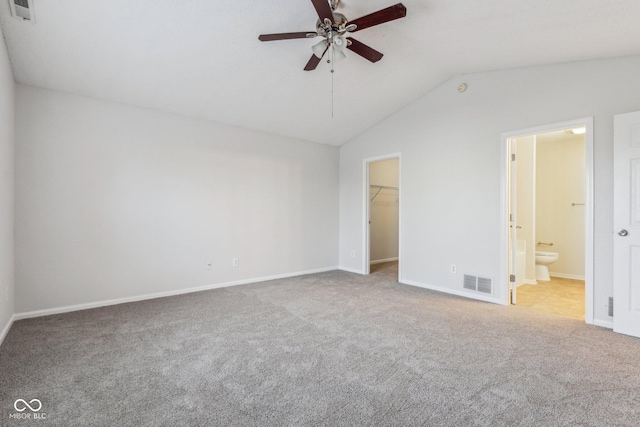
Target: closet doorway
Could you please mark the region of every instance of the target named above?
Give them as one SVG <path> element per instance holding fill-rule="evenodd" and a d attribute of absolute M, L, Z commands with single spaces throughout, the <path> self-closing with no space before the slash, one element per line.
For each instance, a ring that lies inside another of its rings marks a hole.
<path fill-rule="evenodd" d="M 398 154 L 390 156 L 365 160 L 366 177 L 365 182 L 366 209 L 365 216 L 366 236 L 365 249 L 365 274 L 377 274 L 400 281 L 401 273 L 400 262 L 400 157 Z"/>

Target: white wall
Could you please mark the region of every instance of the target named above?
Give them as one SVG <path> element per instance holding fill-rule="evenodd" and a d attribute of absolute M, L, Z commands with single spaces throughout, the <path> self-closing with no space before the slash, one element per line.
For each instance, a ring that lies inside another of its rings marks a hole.
<path fill-rule="evenodd" d="M 22 313 L 145 295 L 277 275 L 337 267 L 338 238 L 338 148 L 305 142 L 198 120 L 20 85 L 17 91 L 16 194 L 16 313 Z M 240 258 L 240 267 L 231 267 L 234 256 Z M 205 270 L 208 260 L 214 262 L 212 271 Z"/>
<path fill-rule="evenodd" d="M 340 266 L 362 272 L 362 256 L 350 257 L 350 250 L 363 251 L 362 229 L 363 205 L 362 194 L 363 158 L 402 152 L 402 281 L 467 295 L 462 289 L 461 274 L 467 272 L 495 278 L 498 284 L 494 292 L 495 301 L 506 302 L 506 278 L 501 268 L 501 199 L 503 191 L 501 172 L 504 162 L 501 133 L 593 116 L 595 125 L 594 143 L 595 183 L 595 234 L 594 308 L 596 322 L 611 322 L 606 313 L 606 299 L 612 292 L 612 214 L 613 196 L 612 161 L 613 115 L 640 109 L 640 57 L 595 61 L 466 75 L 450 80 L 344 146 L 340 149 Z M 468 84 L 467 92 L 459 93 L 457 88 L 462 81 Z M 450 273 L 450 264 L 457 264 L 457 274 Z"/>
<path fill-rule="evenodd" d="M 378 185 L 388 187 L 395 187 L 396 189 L 385 188 L 381 189 L 375 188 L 370 188 L 370 200 L 375 196 L 370 205 L 370 262 L 398 259 L 399 229 L 399 205 L 398 201 L 399 197 L 399 159 L 391 159 L 370 163 L 369 177 L 370 185 Z"/>
<path fill-rule="evenodd" d="M 517 239 L 526 241 L 525 248 L 526 253 L 525 260 L 525 272 L 519 271 L 516 274 L 520 280 L 522 274 L 526 283 L 536 283 L 535 265 L 536 231 L 535 217 L 536 201 L 535 164 L 536 159 L 535 140 L 534 136 L 516 138 L 517 153 L 516 158 L 516 196 L 517 226 L 521 227 L 516 231 Z"/>
<path fill-rule="evenodd" d="M 551 251 L 559 253 L 559 260 L 548 267 L 552 275 L 585 280 L 585 205 L 572 205 L 572 203 L 585 203 L 585 140 L 583 136 L 562 140 L 537 143 L 536 178 L 536 235 L 538 241 L 555 243 L 552 247 L 538 246 L 539 251 Z"/>
<path fill-rule="evenodd" d="M 0 343 L 1 343 L 14 313 L 14 178 L 14 159 L 15 123 L 14 117 L 15 85 L 9 60 L 4 40 L 0 35 Z"/>

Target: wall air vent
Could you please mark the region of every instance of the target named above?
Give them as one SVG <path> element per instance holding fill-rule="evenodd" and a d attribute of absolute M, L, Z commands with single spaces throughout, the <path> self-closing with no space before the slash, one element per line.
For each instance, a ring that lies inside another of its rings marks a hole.
<path fill-rule="evenodd" d="M 614 304 L 613 297 L 609 297 L 608 300 L 608 308 L 607 306 L 608 311 L 608 315 L 609 317 L 613 317 L 614 313 L 614 309 L 613 304 Z"/>
<path fill-rule="evenodd" d="M 476 291 L 477 289 L 477 278 L 476 276 L 466 275 L 465 273 L 463 280 L 463 287 L 464 289 Z"/>
<path fill-rule="evenodd" d="M 465 289 L 474 291 L 491 295 L 492 291 L 493 280 L 489 278 L 485 278 L 477 276 L 464 274 L 463 279 L 463 288 Z"/>
<path fill-rule="evenodd" d="M 35 21 L 35 16 L 33 8 L 33 0 L 9 0 L 10 7 L 12 15 L 13 16 L 23 21 L 34 23 Z"/>

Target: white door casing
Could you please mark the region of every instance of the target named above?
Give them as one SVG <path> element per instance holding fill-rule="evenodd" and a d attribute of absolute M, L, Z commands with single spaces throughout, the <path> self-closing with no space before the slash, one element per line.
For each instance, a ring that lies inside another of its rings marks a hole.
<path fill-rule="evenodd" d="M 374 162 L 393 159 L 398 159 L 398 282 L 402 283 L 402 158 L 400 152 L 391 154 L 367 158 L 363 159 L 363 222 L 363 234 L 362 243 L 363 265 L 362 274 L 366 275 L 370 275 L 370 182 L 369 165 Z"/>
<path fill-rule="evenodd" d="M 505 225 L 501 229 L 501 239 L 502 243 L 500 253 L 501 270 L 506 280 L 503 284 L 506 293 L 503 300 L 505 305 L 512 303 L 511 283 L 509 282 L 511 271 L 511 259 L 513 255 L 510 250 L 512 236 L 509 231 L 512 224 L 510 220 L 511 205 L 510 196 L 511 187 L 510 183 L 511 155 L 511 145 L 510 140 L 520 137 L 531 136 L 538 134 L 582 127 L 586 127 L 585 150 L 585 186 L 586 190 L 585 199 L 586 216 L 585 233 L 585 322 L 589 324 L 595 323 L 593 306 L 594 290 L 593 270 L 594 262 L 594 207 L 593 194 L 594 190 L 593 177 L 594 173 L 593 156 L 594 139 L 593 134 L 593 116 L 579 119 L 503 133 L 501 137 L 503 150 L 501 154 L 503 160 L 501 172 L 501 181 L 502 195 L 501 200 L 502 210 L 501 223 Z"/>
<path fill-rule="evenodd" d="M 614 123 L 614 308 L 614 331 L 623 334 L 640 337 L 640 111 L 614 116 Z"/>
<path fill-rule="evenodd" d="M 524 274 L 524 272 L 517 271 L 517 185 L 516 175 L 517 171 L 516 152 L 516 139 L 509 139 L 508 142 L 510 149 L 510 209 L 509 218 L 510 246 L 511 250 L 510 259 L 510 294 L 510 304 L 517 304 L 517 292 L 516 279 L 518 274 Z"/>

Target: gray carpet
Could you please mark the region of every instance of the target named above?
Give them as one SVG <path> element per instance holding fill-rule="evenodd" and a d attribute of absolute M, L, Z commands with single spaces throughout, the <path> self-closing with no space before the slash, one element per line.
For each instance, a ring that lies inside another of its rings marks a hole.
<path fill-rule="evenodd" d="M 640 426 L 640 340 L 572 320 L 528 310 L 476 302 L 395 283 L 392 270 L 379 268 L 370 278 L 344 272 L 330 272 L 15 322 L 0 350 L 0 398 L 2 425 L 126 426 L 131 425 L 316 425 L 339 426 L 355 425 L 538 426 L 572 425 L 595 426 Z M 15 399 L 40 399 L 47 420 L 10 420 Z"/>

